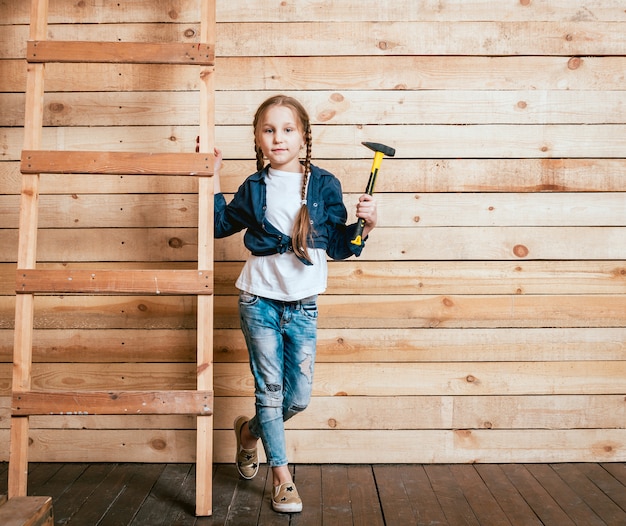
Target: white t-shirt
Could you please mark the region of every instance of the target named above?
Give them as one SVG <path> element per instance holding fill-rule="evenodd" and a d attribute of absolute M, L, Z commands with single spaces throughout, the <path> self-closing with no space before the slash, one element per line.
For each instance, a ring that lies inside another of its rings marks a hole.
<path fill-rule="evenodd" d="M 327 257 L 324 249 L 308 248 L 313 265 L 306 265 L 299 261 L 292 251 L 266 256 L 249 256 L 235 285 L 240 289 L 259 296 L 282 301 L 296 301 L 325 291 L 327 286 Z M 291 236 L 296 217 L 301 205 L 301 195 L 303 174 L 275 170 L 270 167 L 266 180 L 266 219 L 280 231 Z"/>

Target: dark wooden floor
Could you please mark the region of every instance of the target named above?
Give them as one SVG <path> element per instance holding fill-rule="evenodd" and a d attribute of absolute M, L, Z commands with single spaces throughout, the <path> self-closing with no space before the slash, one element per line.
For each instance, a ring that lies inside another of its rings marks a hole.
<path fill-rule="evenodd" d="M 269 501 L 268 469 L 264 466 L 253 481 L 240 480 L 233 465 L 216 465 L 214 472 L 214 508 L 212 517 L 194 517 L 195 466 L 190 464 L 73 463 L 69 464 L 35 463 L 30 466 L 29 495 L 52 495 L 56 525 L 101 526 L 173 526 L 234 525 L 238 526 L 275 525 L 307 526 L 352 525 L 374 526 L 441 525 L 541 525 L 626 526 L 626 463 L 424 465 L 293 465 L 295 480 L 304 502 L 303 513 L 291 515 L 273 513 Z M 8 464 L 0 462 L 0 494 L 6 493 Z"/>

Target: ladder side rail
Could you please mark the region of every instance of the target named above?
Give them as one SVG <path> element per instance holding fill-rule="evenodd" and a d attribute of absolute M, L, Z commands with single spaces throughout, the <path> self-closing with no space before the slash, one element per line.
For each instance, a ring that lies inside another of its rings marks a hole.
<path fill-rule="evenodd" d="M 34 318 L 34 296 L 29 294 L 16 297 L 12 386 L 12 390 L 30 390 L 32 367 L 32 337 Z M 35 268 L 36 258 L 38 209 L 39 174 L 22 175 L 18 244 L 18 266 L 24 268 Z M 8 498 L 26 496 L 27 491 L 29 420 L 27 416 L 12 416 L 11 421 L 8 484 Z M 29 64 L 27 70 L 24 139 L 23 147 L 29 149 L 39 149 L 42 139 L 44 78 L 45 72 L 45 64 Z M 31 6 L 29 36 L 31 40 L 45 39 L 47 34 L 48 0 L 32 0 Z"/>
<path fill-rule="evenodd" d="M 201 516 L 212 515 L 213 422 L 213 416 L 197 416 L 196 448 L 196 515 Z M 198 296 L 197 304 L 197 389 L 213 391 L 213 308 L 214 304 L 212 296 Z M 198 262 L 199 268 L 213 269 L 214 262 L 213 247 L 214 232 L 213 227 L 213 178 L 200 178 L 198 182 L 199 219 L 198 228 Z M 200 73 L 200 128 L 199 151 L 205 153 L 213 153 L 215 143 L 214 138 L 214 97 L 215 89 L 213 68 L 205 67 Z M 216 16 L 214 0 L 201 0 L 201 20 L 200 41 L 215 49 L 215 38 Z"/>

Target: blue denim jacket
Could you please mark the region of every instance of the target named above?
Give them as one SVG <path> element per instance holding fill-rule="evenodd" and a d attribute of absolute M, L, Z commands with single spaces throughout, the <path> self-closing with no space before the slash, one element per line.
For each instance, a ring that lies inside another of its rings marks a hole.
<path fill-rule="evenodd" d="M 268 167 L 248 177 L 239 188 L 230 203 L 226 204 L 223 194 L 216 194 L 214 198 L 215 238 L 223 238 L 245 229 L 244 244 L 253 255 L 262 256 L 291 251 L 291 236 L 281 232 L 265 218 L 266 202 L 266 190 L 265 179 Z M 346 226 L 347 216 L 340 182 L 332 173 L 312 165 L 307 195 L 307 204 L 312 224 L 312 238 L 308 247 L 325 249 L 328 255 L 333 259 L 345 259 L 353 255 L 359 256 L 365 244 L 355 245 L 350 242 L 355 236 L 357 222 Z M 299 258 L 304 264 L 311 264 L 305 260 Z"/>

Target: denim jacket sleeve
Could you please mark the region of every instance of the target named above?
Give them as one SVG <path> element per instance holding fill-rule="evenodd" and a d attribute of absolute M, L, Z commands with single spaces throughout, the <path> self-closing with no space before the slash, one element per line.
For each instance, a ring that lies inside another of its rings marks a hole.
<path fill-rule="evenodd" d="M 291 249 L 291 237 L 279 231 L 266 218 L 266 189 L 264 179 L 265 169 L 247 178 L 237 191 L 228 205 L 223 194 L 216 194 L 214 198 L 214 234 L 216 238 L 226 237 L 245 229 L 244 240 L 245 247 L 254 255 L 261 256 L 284 252 Z"/>
<path fill-rule="evenodd" d="M 307 200 L 315 234 L 313 245 L 325 248 L 328 255 L 333 259 L 345 259 L 352 256 L 359 256 L 365 244 L 355 245 L 350 242 L 355 237 L 357 224 L 356 222 L 346 225 L 348 215 L 343 199 L 343 194 L 340 182 L 335 176 L 324 170 L 312 166 L 312 179 Z"/>

